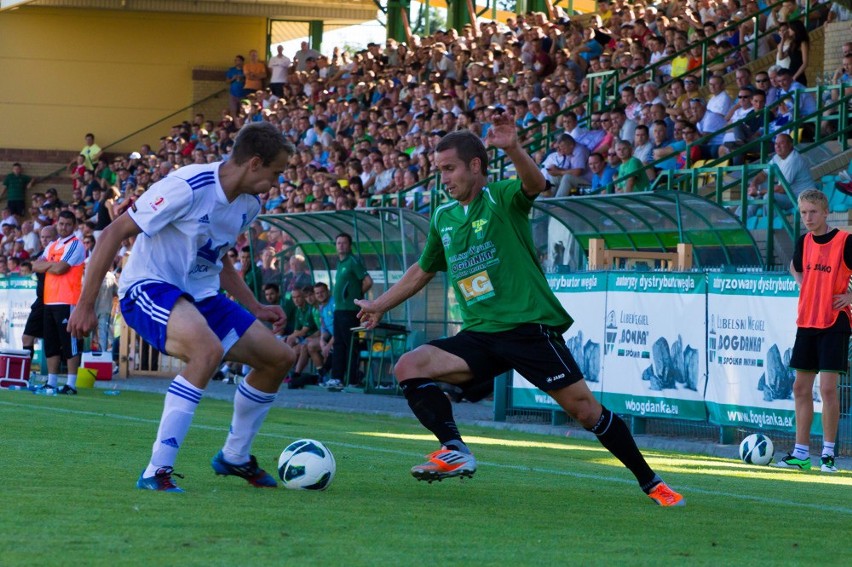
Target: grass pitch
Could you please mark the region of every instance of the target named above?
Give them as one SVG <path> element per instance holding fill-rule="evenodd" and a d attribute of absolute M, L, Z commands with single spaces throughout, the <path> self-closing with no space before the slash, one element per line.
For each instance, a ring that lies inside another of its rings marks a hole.
<path fill-rule="evenodd" d="M 280 451 L 296 438 L 318 438 L 334 452 L 338 474 L 326 492 L 255 489 L 241 479 L 216 477 L 208 463 L 225 440 L 232 404 L 205 398 L 199 408 L 175 469 L 186 477 L 177 481 L 186 494 L 154 493 L 135 489 L 135 481 L 148 459 L 162 407 L 162 395 L 130 392 L 110 398 L 95 390 L 82 390 L 78 397 L 46 397 L 0 390 L 2 481 L 0 488 L 1 565 L 425 565 L 695 565 L 852 564 L 852 474 L 799 473 L 716 458 L 663 452 L 645 452 L 650 463 L 688 502 L 685 508 L 665 509 L 655 506 L 638 488 L 631 474 L 596 443 L 464 426 L 465 441 L 475 450 L 480 466 L 474 479 L 429 484 L 416 482 L 407 471 L 437 444 L 414 420 L 273 408 L 252 450 L 264 468 L 274 471 Z"/>

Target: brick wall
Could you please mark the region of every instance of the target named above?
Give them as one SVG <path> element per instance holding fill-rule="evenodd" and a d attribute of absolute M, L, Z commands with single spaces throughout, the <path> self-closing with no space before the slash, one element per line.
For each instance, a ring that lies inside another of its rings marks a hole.
<path fill-rule="evenodd" d="M 848 41 L 852 41 L 852 21 L 845 22 L 835 22 L 824 26 L 825 39 L 823 45 L 823 57 L 824 71 L 830 75 L 842 64 L 842 44 Z"/>
<path fill-rule="evenodd" d="M 193 91 L 193 101 L 203 101 L 193 106 L 193 114 L 201 113 L 208 119 L 218 123 L 221 117 L 222 111 L 228 108 L 229 99 L 227 90 L 221 92 L 228 87 L 224 79 L 226 70 L 218 68 L 195 68 L 192 73 Z"/>

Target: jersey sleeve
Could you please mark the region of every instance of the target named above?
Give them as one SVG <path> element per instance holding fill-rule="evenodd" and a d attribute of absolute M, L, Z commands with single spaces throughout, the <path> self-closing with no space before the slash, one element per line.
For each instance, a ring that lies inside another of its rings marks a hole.
<path fill-rule="evenodd" d="M 518 179 L 512 179 L 489 184 L 489 187 L 492 196 L 502 209 L 514 209 L 521 213 L 525 218 L 529 213 L 533 205 L 534 198 L 529 197 L 523 190 L 522 182 Z"/>
<path fill-rule="evenodd" d="M 67 246 L 61 259 L 61 261 L 66 263 L 73 267 L 84 263 L 85 259 L 85 251 L 84 246 L 80 240 L 75 239 Z"/>
<path fill-rule="evenodd" d="M 185 180 L 170 176 L 154 184 L 134 203 L 129 212 L 132 219 L 147 236 L 153 236 L 173 221 L 180 218 L 188 212 L 192 204 L 193 198 L 192 190 Z"/>
<path fill-rule="evenodd" d="M 368 272 L 364 266 L 360 261 L 353 262 L 353 272 L 358 280 L 363 280 L 368 274 Z"/>
<path fill-rule="evenodd" d="M 447 265 L 444 247 L 440 239 L 437 223 L 440 213 L 432 216 L 433 217 L 427 237 L 426 243 L 418 263 L 423 270 L 428 273 L 447 272 Z"/>

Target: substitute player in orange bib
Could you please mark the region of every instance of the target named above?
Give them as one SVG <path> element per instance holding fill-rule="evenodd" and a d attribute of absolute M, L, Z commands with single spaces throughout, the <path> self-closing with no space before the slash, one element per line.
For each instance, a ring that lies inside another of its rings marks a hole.
<path fill-rule="evenodd" d="M 827 221 L 829 210 L 827 197 L 820 190 L 808 189 L 798 196 L 799 213 L 808 232 L 798 239 L 791 262 L 790 270 L 800 287 L 797 322 L 797 333 L 790 362 L 796 373 L 793 389 L 796 420 L 796 438 L 794 450 L 777 463 L 778 467 L 805 470 L 812 468 L 809 452 L 810 431 L 814 415 L 813 390 L 816 374 L 820 374 L 820 394 L 822 401 L 823 448 L 821 453 L 820 468 L 822 472 L 831 473 L 837 472 L 834 452 L 839 420 L 840 407 L 837 387 L 839 375 L 847 372 L 852 296 L 848 290 L 852 267 L 852 241 L 848 232 L 829 227 Z"/>

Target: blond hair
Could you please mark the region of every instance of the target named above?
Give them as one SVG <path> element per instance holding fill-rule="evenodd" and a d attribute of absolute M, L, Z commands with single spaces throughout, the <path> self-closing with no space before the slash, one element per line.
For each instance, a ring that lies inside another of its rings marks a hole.
<path fill-rule="evenodd" d="M 827 196 L 820 190 L 811 188 L 804 191 L 799 195 L 797 200 L 799 205 L 806 202 L 812 204 L 820 206 L 825 210 L 828 210 L 829 204 Z"/>

